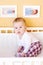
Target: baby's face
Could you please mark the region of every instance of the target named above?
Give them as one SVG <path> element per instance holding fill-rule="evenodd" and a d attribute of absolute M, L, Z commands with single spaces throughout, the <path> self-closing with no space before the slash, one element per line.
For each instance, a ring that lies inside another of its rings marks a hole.
<path fill-rule="evenodd" d="M 17 22 L 14 22 L 14 30 L 16 34 L 21 35 L 25 32 L 26 28 L 25 23 L 21 21 Z"/>

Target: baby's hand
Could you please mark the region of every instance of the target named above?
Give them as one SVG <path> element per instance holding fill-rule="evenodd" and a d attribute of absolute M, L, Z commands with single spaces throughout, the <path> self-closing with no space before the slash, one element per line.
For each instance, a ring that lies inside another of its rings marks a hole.
<path fill-rule="evenodd" d="M 25 57 L 26 54 L 22 52 L 21 55 L 23 57 Z"/>
<path fill-rule="evenodd" d="M 19 46 L 17 50 L 17 52 L 20 52 L 22 47 L 23 46 Z"/>

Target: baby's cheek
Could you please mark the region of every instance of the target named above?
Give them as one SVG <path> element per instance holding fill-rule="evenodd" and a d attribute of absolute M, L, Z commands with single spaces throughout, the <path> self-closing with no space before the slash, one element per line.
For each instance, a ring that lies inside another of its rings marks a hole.
<path fill-rule="evenodd" d="M 19 31 L 15 30 L 15 34 L 16 33 Z"/>

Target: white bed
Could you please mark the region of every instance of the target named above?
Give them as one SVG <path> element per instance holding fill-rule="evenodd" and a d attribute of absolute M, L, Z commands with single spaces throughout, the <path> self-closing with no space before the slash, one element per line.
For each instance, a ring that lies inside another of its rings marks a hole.
<path fill-rule="evenodd" d="M 15 53 L 16 53 L 17 47 L 15 38 L 15 34 L 13 33 L 0 33 L 0 57 L 14 57 Z M 43 32 L 32 32 L 33 35 L 39 39 L 43 46 Z M 43 49 L 41 53 L 38 57 L 42 57 L 43 55 Z"/>

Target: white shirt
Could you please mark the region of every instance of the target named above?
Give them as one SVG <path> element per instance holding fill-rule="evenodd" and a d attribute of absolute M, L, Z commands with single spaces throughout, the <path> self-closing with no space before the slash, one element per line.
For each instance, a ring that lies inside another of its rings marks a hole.
<path fill-rule="evenodd" d="M 21 40 L 18 35 L 16 35 L 17 37 L 16 38 L 18 46 L 24 46 L 24 51 L 22 52 L 27 53 L 29 48 L 30 48 L 31 43 L 37 40 L 37 39 L 33 37 L 30 33 L 26 32 L 25 32 L 22 37 Z M 33 40 L 32 41 L 32 39 L 33 39 Z"/>

